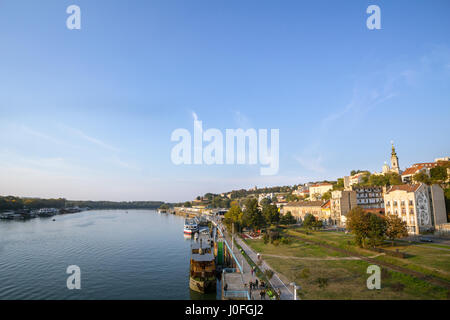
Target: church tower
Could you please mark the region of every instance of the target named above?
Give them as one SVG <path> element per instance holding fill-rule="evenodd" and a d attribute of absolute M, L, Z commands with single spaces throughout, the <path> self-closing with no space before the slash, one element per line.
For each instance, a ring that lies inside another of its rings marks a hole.
<path fill-rule="evenodd" d="M 400 173 L 399 162 L 398 164 L 398 159 L 393 142 L 392 145 L 391 162 L 391 171 L 399 174 Z"/>

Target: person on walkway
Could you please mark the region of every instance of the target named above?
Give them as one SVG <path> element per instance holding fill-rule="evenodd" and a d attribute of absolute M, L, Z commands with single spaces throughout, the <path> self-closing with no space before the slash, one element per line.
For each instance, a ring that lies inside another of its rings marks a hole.
<path fill-rule="evenodd" d="M 253 278 L 254 269 L 252 267 L 251 271 L 251 275 Z"/>
<path fill-rule="evenodd" d="M 259 287 L 258 279 L 255 280 L 256 288 L 260 288 Z"/>
<path fill-rule="evenodd" d="M 228 287 L 228 285 L 226 282 L 224 286 L 224 291 L 227 291 Z"/>
<path fill-rule="evenodd" d="M 261 290 L 260 292 L 261 300 L 265 300 L 265 290 Z"/>
<path fill-rule="evenodd" d="M 280 288 L 277 289 L 278 297 L 277 295 L 277 300 L 280 300 L 281 298 L 281 292 Z"/>

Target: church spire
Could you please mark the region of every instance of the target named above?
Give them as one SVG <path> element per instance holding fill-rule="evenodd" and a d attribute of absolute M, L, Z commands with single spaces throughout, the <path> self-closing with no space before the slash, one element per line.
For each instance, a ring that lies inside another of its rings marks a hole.
<path fill-rule="evenodd" d="M 395 148 L 393 142 L 391 142 L 392 146 L 392 153 L 391 154 L 392 156 L 396 156 L 396 153 Z"/>
<path fill-rule="evenodd" d="M 400 173 L 399 163 L 397 155 L 395 149 L 393 141 L 391 141 L 392 146 L 391 161 L 391 170 L 395 172 Z"/>

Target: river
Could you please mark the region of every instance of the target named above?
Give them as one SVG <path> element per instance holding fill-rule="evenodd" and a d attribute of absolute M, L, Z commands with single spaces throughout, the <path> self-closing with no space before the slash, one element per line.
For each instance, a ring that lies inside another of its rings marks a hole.
<path fill-rule="evenodd" d="M 93 210 L 74 214 L 58 215 L 51 218 L 38 218 L 26 221 L 18 221 L 0 220 L 0 299 L 165 299 L 215 299 L 217 295 L 202 295 L 189 290 L 189 263 L 191 239 L 183 235 L 184 217 L 158 213 L 154 210 Z M 81 290 L 68 290 L 66 283 L 69 276 L 66 271 L 70 265 L 77 265 L 81 271 Z"/>

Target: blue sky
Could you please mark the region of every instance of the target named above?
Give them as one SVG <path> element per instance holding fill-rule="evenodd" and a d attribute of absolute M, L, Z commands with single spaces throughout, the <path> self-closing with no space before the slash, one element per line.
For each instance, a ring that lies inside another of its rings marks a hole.
<path fill-rule="evenodd" d="M 279 1 L 270 0 L 96 1 L 72 0 L 38 1 L 2 0 L 0 6 L 0 194 L 78 199 L 183 201 L 208 192 L 219 192 L 255 186 L 299 184 L 303 182 L 341 177 L 353 169 L 380 171 L 384 162 L 389 160 L 391 139 L 395 142 L 401 167 L 449 155 L 450 85 L 450 3 L 446 1 Z M 193 113 L 202 121 L 204 128 L 247 128 L 280 129 L 280 170 L 276 176 L 260 176 L 259 165 L 174 166 L 169 155 L 175 143 L 170 141 L 171 132 L 179 127 L 193 131 Z M 81 7 L 81 30 L 68 30 L 66 8 L 73 3 Z M 381 30 L 368 30 L 366 9 L 371 3 L 381 7 Z"/>

